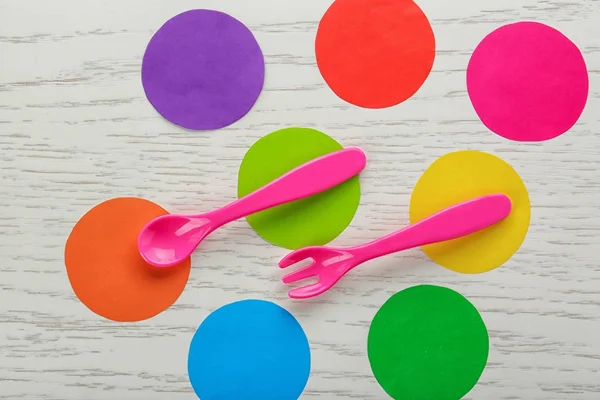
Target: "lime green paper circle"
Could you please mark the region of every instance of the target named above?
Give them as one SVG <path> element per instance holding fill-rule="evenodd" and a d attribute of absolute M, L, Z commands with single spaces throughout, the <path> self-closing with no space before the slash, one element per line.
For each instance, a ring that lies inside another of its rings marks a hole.
<path fill-rule="evenodd" d="M 422 285 L 409 288 L 395 294 L 382 306 L 373 319 L 368 336 L 368 355 L 374 376 L 386 392 L 394 399 L 427 400 L 460 400 L 474 387 L 486 366 L 489 348 L 489 340 L 486 327 L 476 308 L 465 297 L 450 289 L 436 286 Z"/>
<path fill-rule="evenodd" d="M 264 239 L 272 244 L 292 250 L 307 246 L 327 244 L 343 232 L 352 220 L 360 202 L 360 187 L 358 175 L 333 188 L 313 196 L 256 213 L 246 218 L 251 227 Z M 309 161 L 329 153 L 344 149 L 339 143 L 322 132 L 307 128 L 288 128 L 273 132 L 255 142 L 245 155 L 240 167 L 238 178 L 238 196 L 242 197 L 267 184 L 289 171 Z"/>

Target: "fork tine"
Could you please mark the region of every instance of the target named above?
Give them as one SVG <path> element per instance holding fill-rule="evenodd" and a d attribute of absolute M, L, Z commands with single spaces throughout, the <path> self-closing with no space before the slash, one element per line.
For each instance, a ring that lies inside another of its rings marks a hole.
<path fill-rule="evenodd" d="M 280 268 L 286 268 L 290 266 L 306 259 L 310 256 L 309 248 L 304 248 L 293 251 L 285 256 L 284 258 L 280 260 L 279 265 Z"/>
<path fill-rule="evenodd" d="M 295 299 L 305 299 L 313 297 L 321 294 L 328 290 L 331 287 L 327 285 L 320 282 L 302 287 L 291 290 L 288 294 L 290 298 Z"/>
<path fill-rule="evenodd" d="M 310 278 L 317 275 L 317 271 L 313 269 L 314 262 L 310 264 L 310 265 L 293 272 L 286 275 L 282 278 L 282 282 L 286 284 L 306 279 Z"/>

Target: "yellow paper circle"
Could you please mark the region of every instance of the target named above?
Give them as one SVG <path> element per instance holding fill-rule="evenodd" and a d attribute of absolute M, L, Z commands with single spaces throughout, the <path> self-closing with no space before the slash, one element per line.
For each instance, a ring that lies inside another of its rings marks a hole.
<path fill-rule="evenodd" d="M 461 238 L 422 247 L 423 251 L 436 263 L 455 272 L 474 274 L 489 271 L 502 265 L 517 251 L 525 239 L 530 224 L 530 203 L 527 189 L 516 171 L 502 159 L 487 153 L 476 151 L 458 151 L 441 156 L 426 170 L 415 186 L 410 201 L 410 222 L 415 223 L 447 207 L 473 198 L 496 193 L 503 193 L 510 197 L 512 204 L 511 214 L 500 222 L 483 230 Z"/>

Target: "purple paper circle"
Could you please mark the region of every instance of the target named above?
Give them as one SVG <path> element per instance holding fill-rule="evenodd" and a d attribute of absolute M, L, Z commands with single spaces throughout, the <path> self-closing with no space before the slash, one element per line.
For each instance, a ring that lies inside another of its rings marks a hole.
<path fill-rule="evenodd" d="M 161 115 L 171 122 L 188 129 L 197 130 L 212 130 L 228 126 L 243 117 L 254 105 L 263 87 L 265 71 L 264 58 L 261 50 L 251 31 L 240 21 L 222 12 L 201 9 L 184 12 L 168 20 L 155 34 L 150 41 L 143 58 L 142 69 L 142 82 L 148 100 Z"/>

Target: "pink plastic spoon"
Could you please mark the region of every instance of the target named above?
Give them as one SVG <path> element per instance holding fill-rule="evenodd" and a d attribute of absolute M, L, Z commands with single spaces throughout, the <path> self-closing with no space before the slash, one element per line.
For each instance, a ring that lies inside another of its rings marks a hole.
<path fill-rule="evenodd" d="M 509 197 L 503 194 L 494 194 L 470 200 L 445 209 L 427 218 L 389 235 L 364 245 L 348 248 L 309 247 L 293 251 L 281 260 L 279 264 L 280 268 L 286 268 L 308 258 L 312 259 L 312 263 L 308 266 L 283 277 L 283 283 L 287 284 L 318 276 L 318 282 L 294 289 L 289 292 L 290 298 L 301 299 L 313 297 L 323 293 L 331 288 L 348 272 L 366 261 L 392 253 L 416 247 L 458 238 L 486 228 L 504 219 L 510 214 L 512 207 Z"/>
<path fill-rule="evenodd" d="M 266 209 L 297 200 L 322 192 L 346 181 L 361 172 L 366 164 L 366 157 L 362 150 L 355 148 L 348 148 L 321 157 L 304 164 L 289 172 L 265 186 L 230 204 L 212 212 L 196 215 L 180 215 L 170 214 L 159 217 L 149 222 L 142 230 L 138 238 L 138 249 L 145 261 L 156 267 L 169 267 L 177 264 L 186 259 L 211 232 L 230 222 Z"/>

